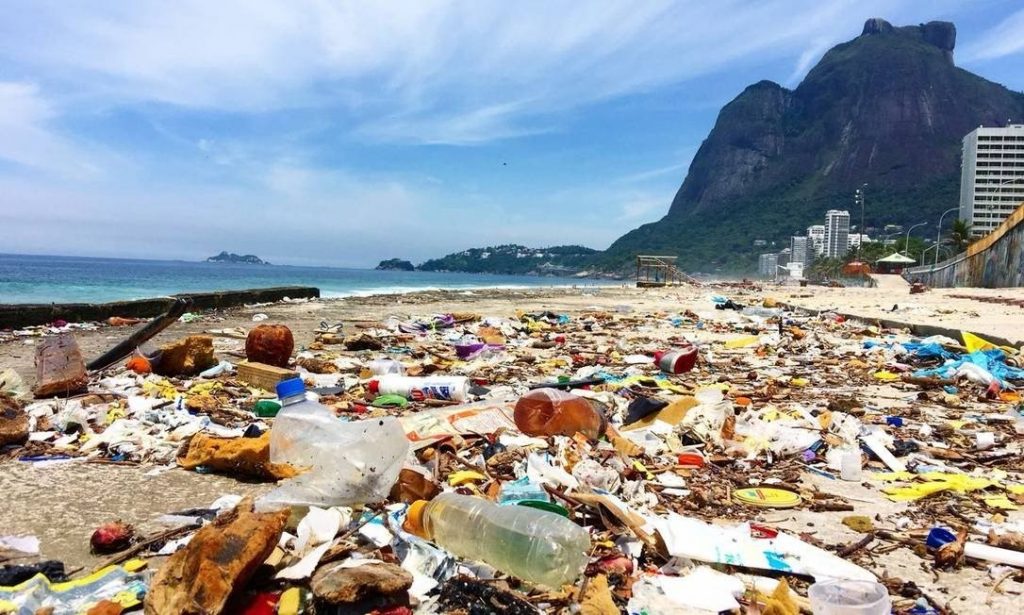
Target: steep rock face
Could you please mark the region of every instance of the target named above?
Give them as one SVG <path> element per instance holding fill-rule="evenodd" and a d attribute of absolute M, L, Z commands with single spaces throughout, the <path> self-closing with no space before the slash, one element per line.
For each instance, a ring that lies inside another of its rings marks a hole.
<path fill-rule="evenodd" d="M 783 119 L 794 103 L 792 93 L 776 83 L 763 81 L 751 86 L 723 108 L 712 132 L 713 137 L 703 143 L 693 161 L 687 178 L 676 197 L 676 201 L 699 203 L 718 201 L 758 186 L 765 181 L 765 174 L 772 171 L 772 161 L 783 153 L 785 142 Z M 730 173 L 722 174 L 719 166 L 728 166 Z"/>
<path fill-rule="evenodd" d="M 679 255 L 684 266 L 704 269 L 711 245 L 731 247 L 730 254 L 750 258 L 753 238 L 780 240 L 823 217 L 827 208 L 851 208 L 853 190 L 865 183 L 869 184 L 868 223 L 903 223 L 908 216 L 925 219 L 956 203 L 962 136 L 979 125 L 1003 125 L 1008 118 L 1024 119 L 1024 96 L 954 66 L 952 57 L 957 31 L 951 22 L 932 22 L 918 26 L 894 27 L 883 19 L 869 19 L 859 37 L 830 49 L 794 91 L 765 80 L 749 87 L 723 108 L 711 132 L 699 149 L 665 219 L 627 234 L 608 249 L 605 265 L 624 263 L 634 252 L 656 248 Z M 745 227 L 760 236 L 736 238 Z"/>

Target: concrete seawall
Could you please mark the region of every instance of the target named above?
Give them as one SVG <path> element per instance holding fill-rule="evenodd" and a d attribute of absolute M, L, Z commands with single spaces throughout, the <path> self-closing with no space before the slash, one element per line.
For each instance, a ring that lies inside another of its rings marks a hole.
<path fill-rule="evenodd" d="M 971 287 L 994 288 L 1024 287 L 1024 203 L 998 227 L 969 246 L 966 251 L 934 266 L 927 265 L 904 270 L 904 277 L 911 281 L 919 280 L 934 288 Z"/>
<path fill-rule="evenodd" d="M 10 304 L 0 305 L 0 329 L 13 329 L 50 323 L 56 320 L 71 322 L 101 321 L 113 316 L 140 318 L 150 318 L 165 312 L 177 297 L 188 297 L 192 299 L 192 310 L 223 309 L 247 304 L 276 302 L 286 298 L 319 298 L 320 290 L 314 287 L 288 286 L 270 288 L 192 293 L 187 293 L 161 298 L 95 304 L 83 303 L 53 304 Z"/>

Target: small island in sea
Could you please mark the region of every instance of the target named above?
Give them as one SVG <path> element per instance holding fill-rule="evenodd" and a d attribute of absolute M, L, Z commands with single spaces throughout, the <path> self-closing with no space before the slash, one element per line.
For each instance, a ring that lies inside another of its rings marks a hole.
<path fill-rule="evenodd" d="M 411 271 L 415 271 L 416 269 L 415 265 L 410 261 L 397 258 L 393 258 L 391 259 L 383 260 L 377 265 L 376 270 L 388 270 Z"/>
<path fill-rule="evenodd" d="M 271 263 L 265 261 L 254 255 L 249 254 L 243 255 L 223 251 L 217 255 L 207 258 L 205 262 L 216 263 L 240 263 L 260 265 L 270 265 Z"/>

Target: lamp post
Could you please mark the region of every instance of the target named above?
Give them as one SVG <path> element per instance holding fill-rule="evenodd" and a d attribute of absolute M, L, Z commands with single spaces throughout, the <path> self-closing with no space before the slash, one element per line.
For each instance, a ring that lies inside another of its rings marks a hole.
<path fill-rule="evenodd" d="M 958 206 L 947 210 L 941 214 L 938 225 L 937 232 L 936 246 L 941 243 L 941 230 L 943 222 L 944 217 L 949 213 L 960 210 Z M 936 249 L 935 254 L 935 258 L 933 268 L 937 267 L 939 251 L 940 250 Z M 922 255 L 923 258 L 923 252 Z"/>
<path fill-rule="evenodd" d="M 1024 181 L 1024 177 L 1014 177 L 998 183 L 996 186 L 996 193 L 994 197 L 996 203 L 989 203 L 989 205 L 986 209 L 990 212 L 999 212 L 1002 207 L 1002 203 L 1001 199 L 1003 187 L 1009 184 Z M 973 222 L 972 220 L 967 222 Z"/>
<path fill-rule="evenodd" d="M 942 249 L 946 248 L 948 246 L 938 246 L 938 244 L 934 244 L 931 246 L 929 246 L 923 250 L 922 255 L 922 260 L 924 260 L 924 255 L 926 254 L 927 250 L 935 248 L 937 253 Z M 935 267 L 933 265 L 933 271 Z"/>
<path fill-rule="evenodd" d="M 861 218 L 860 225 L 858 228 L 858 235 L 857 260 L 861 261 L 861 253 L 864 236 L 865 203 L 865 196 L 867 185 L 867 183 L 863 183 L 861 188 L 857 189 L 855 193 L 855 202 L 859 202 L 861 209 Z"/>
<path fill-rule="evenodd" d="M 905 243 L 904 250 L 908 253 L 904 256 L 909 256 L 909 237 L 912 230 L 920 226 L 923 226 L 927 224 L 926 222 L 922 223 L 919 223 L 912 226 L 908 229 L 906 233 Z"/>

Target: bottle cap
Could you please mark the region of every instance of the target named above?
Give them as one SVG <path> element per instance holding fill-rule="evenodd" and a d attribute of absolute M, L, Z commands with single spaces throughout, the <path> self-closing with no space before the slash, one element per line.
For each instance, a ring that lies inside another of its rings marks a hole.
<path fill-rule="evenodd" d="M 305 386 L 303 380 L 300 378 L 296 377 L 279 382 L 276 386 L 276 392 L 279 399 L 283 399 L 300 395 L 305 393 Z"/>
<path fill-rule="evenodd" d="M 936 549 L 950 542 L 954 542 L 957 538 L 955 534 L 946 528 L 940 527 L 935 527 L 930 530 L 926 540 L 927 548 Z"/>
<path fill-rule="evenodd" d="M 403 529 L 407 532 L 423 538 L 427 538 L 423 523 L 423 519 L 425 508 L 428 503 L 428 500 L 417 500 L 409 505 L 403 525 Z"/>
<path fill-rule="evenodd" d="M 377 395 L 379 392 L 379 380 L 375 379 L 371 379 L 367 384 L 368 390 L 372 395 Z"/>

